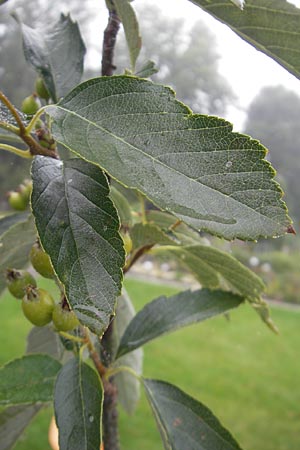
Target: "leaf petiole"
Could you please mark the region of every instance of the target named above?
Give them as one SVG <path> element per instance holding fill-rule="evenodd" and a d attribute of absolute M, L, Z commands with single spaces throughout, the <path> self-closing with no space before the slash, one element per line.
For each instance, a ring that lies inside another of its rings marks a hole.
<path fill-rule="evenodd" d="M 0 144 L 0 149 L 7 151 L 8 151 L 24 158 L 32 158 L 32 155 L 29 150 L 21 150 L 13 146 L 6 144 Z"/>
<path fill-rule="evenodd" d="M 140 381 L 141 381 L 142 377 L 136 373 L 133 369 L 128 366 L 119 366 L 117 367 L 112 367 L 108 369 L 107 370 L 104 376 L 104 378 L 108 380 L 111 377 L 121 372 L 126 372 L 130 374 Z"/>

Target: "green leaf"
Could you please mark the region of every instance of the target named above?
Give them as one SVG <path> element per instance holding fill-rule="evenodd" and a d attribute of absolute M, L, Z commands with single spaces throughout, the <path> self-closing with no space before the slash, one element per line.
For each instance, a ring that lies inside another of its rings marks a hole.
<path fill-rule="evenodd" d="M 258 298 L 264 290 L 265 286 L 262 280 L 253 272 L 242 264 L 232 256 L 227 253 L 207 245 L 195 245 L 183 247 L 167 247 L 167 251 L 176 258 L 193 272 L 199 282 L 204 286 L 212 288 L 217 287 L 221 285 L 220 276 L 238 293 L 246 297 Z"/>
<path fill-rule="evenodd" d="M 61 14 L 60 19 L 54 24 L 47 26 L 43 24 L 34 29 L 22 23 L 21 27 L 23 38 L 23 47 L 26 60 L 38 73 L 42 77 L 47 88 L 52 98 L 55 102 L 62 97 L 80 82 L 83 70 L 83 64 L 85 49 L 77 23 L 73 22 L 69 16 Z"/>
<path fill-rule="evenodd" d="M 27 344 L 26 353 L 45 353 L 58 360 L 61 358 L 63 349 L 58 334 L 53 331 L 50 327 L 45 326 L 43 327 L 33 327 L 29 333 L 27 337 Z"/>
<path fill-rule="evenodd" d="M 29 216 L 28 212 L 23 212 L 25 213 L 12 213 L 0 218 L 0 236 L 6 232 L 12 226 L 20 222 L 23 222 L 27 220 Z"/>
<path fill-rule="evenodd" d="M 140 52 L 142 42 L 139 30 L 139 26 L 137 18 L 135 12 L 133 8 L 128 0 L 114 0 L 114 4 L 118 15 L 121 20 L 123 25 L 128 48 L 130 57 L 131 68 L 134 73 L 136 61 Z"/>
<path fill-rule="evenodd" d="M 300 78 L 300 61 L 299 57 L 300 39 L 300 31 L 299 27 L 300 19 L 300 13 L 299 9 L 289 2 L 284 0 L 246 0 L 243 11 L 239 10 L 230 0 L 215 0 L 211 3 L 206 0 L 189 0 L 216 18 L 227 25 L 243 39 L 252 45 L 257 49 L 265 53 L 298 78 Z"/>
<path fill-rule="evenodd" d="M 14 126 L 19 127 L 18 123 L 17 123 L 15 118 L 11 112 L 7 107 L 7 106 L 0 102 L 0 122 L 9 124 Z M 16 110 L 19 116 L 25 125 L 27 121 L 27 117 L 24 113 L 20 111 L 15 107 Z M 5 133 L 5 129 L 1 129 L 1 133 Z"/>
<path fill-rule="evenodd" d="M 194 323 L 203 321 L 217 315 L 222 314 L 240 305 L 245 299 L 230 292 L 217 290 L 213 291 L 206 289 L 192 291 L 185 291 L 168 298 L 164 296 L 159 297 L 146 305 L 132 320 L 126 329 L 122 337 L 117 356 L 121 356 L 164 334 Z"/>
<path fill-rule="evenodd" d="M 138 223 L 131 228 L 130 233 L 131 238 L 133 243 L 133 250 L 137 249 L 141 247 L 157 244 L 164 245 L 174 245 L 176 241 L 163 232 L 160 228 L 155 225 L 147 223 L 146 224 Z"/>
<path fill-rule="evenodd" d="M 126 198 L 116 187 L 112 186 L 110 188 L 110 193 L 109 195 L 115 206 L 117 210 L 120 220 L 121 223 L 123 227 L 127 228 L 131 227 L 132 223 L 132 219 L 131 208 L 129 203 Z"/>
<path fill-rule="evenodd" d="M 129 415 L 133 414 L 135 410 L 140 397 L 140 384 L 139 380 L 128 372 L 123 371 L 114 375 L 114 381 L 117 386 L 118 392 L 118 399 L 123 408 Z M 116 316 L 113 329 L 114 353 L 115 353 L 119 346 L 120 340 L 127 326 L 135 315 L 135 311 L 132 302 L 124 288 L 122 295 L 119 297 L 117 305 Z M 143 349 L 138 349 L 128 354 L 121 357 L 114 363 L 114 367 L 125 366 L 129 367 L 140 376 L 142 372 L 143 360 Z"/>
<path fill-rule="evenodd" d="M 59 445 L 61 450 L 84 450 L 99 449 L 101 441 L 101 423 L 103 396 L 102 384 L 98 375 L 92 368 L 78 359 L 74 358 L 64 365 L 59 374 L 56 381 L 54 402 L 56 421 L 59 431 Z"/>
<path fill-rule="evenodd" d="M 9 407 L 0 413 L 0 450 L 8 450 L 13 447 L 16 442 L 22 435 L 25 429 L 40 410 L 42 409 L 43 405 L 18 405 Z"/>
<path fill-rule="evenodd" d="M 135 75 L 138 77 L 143 78 L 147 78 L 156 73 L 159 71 L 155 66 L 155 64 L 153 61 L 149 60 L 145 62 L 139 70 L 135 72 Z"/>
<path fill-rule="evenodd" d="M 79 320 L 97 334 L 102 334 L 110 322 L 111 316 L 114 312 L 115 301 L 121 290 L 122 276 L 122 268 L 124 264 L 124 255 L 123 242 L 118 233 L 119 225 L 117 213 L 111 201 L 108 196 L 109 192 L 108 184 L 105 176 L 99 168 L 80 159 L 75 159 L 62 162 L 52 158 L 42 157 L 36 157 L 33 162 L 32 169 L 33 184 L 32 201 L 32 207 L 35 218 L 36 224 L 43 247 L 50 256 L 53 266 L 60 280 L 64 284 L 67 297 Z"/>
<path fill-rule="evenodd" d="M 21 358 L 11 361 L 0 369 L 0 405 L 8 405 L 41 402 L 46 402 L 52 400 L 53 396 L 53 389 L 56 376 L 62 365 L 55 359 L 47 355 L 39 354 L 27 355 Z"/>
<path fill-rule="evenodd" d="M 203 404 L 191 397 L 175 386 L 159 380 L 144 379 L 144 386 L 146 391 L 147 397 L 152 409 L 166 450 L 181 450 L 185 449 L 202 450 L 241 450 L 239 445 L 232 436 L 221 424 L 209 409 Z"/>
<path fill-rule="evenodd" d="M 31 215 L 26 221 L 17 223 L 8 229 L 5 233 L 0 236 L 0 293 L 6 287 L 5 274 L 5 270 L 8 268 L 13 268 L 22 269 L 28 262 L 29 257 L 28 254 L 36 238 L 36 231 Z"/>
<path fill-rule="evenodd" d="M 274 171 L 265 158 L 266 150 L 259 142 L 240 134 L 232 132 L 232 125 L 219 118 L 192 114 L 186 106 L 176 100 L 172 90 L 146 80 L 123 76 L 96 78 L 83 83 L 76 88 L 57 105 L 48 106 L 47 111 L 53 119 L 53 133 L 59 142 L 85 159 L 99 165 L 108 173 L 124 185 L 139 190 L 158 206 L 173 213 L 179 218 L 198 230 L 202 229 L 229 239 L 236 237 L 251 240 L 264 236 L 273 236 L 285 233 L 290 223 L 278 184 L 273 181 Z"/>
<path fill-rule="evenodd" d="M 178 240 L 178 244 L 184 245 L 207 244 L 208 243 L 207 239 L 202 237 L 199 232 L 195 231 L 184 223 L 179 221 L 173 216 L 167 213 L 161 211 L 151 210 L 147 212 L 147 219 L 149 223 L 153 223 L 161 228 L 164 232 L 166 234 Z"/>

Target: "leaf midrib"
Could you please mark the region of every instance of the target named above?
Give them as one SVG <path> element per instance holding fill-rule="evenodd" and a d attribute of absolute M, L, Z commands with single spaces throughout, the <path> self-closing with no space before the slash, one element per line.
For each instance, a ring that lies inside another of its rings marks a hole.
<path fill-rule="evenodd" d="M 191 182 L 200 184 L 218 195 L 222 196 L 226 199 L 230 198 L 236 204 L 251 211 L 251 213 L 259 217 L 262 217 L 271 223 L 278 225 L 278 222 L 274 221 L 273 219 L 258 212 L 254 209 L 244 204 L 229 196 L 224 194 L 217 190 L 198 182 L 173 168 L 168 166 L 160 161 L 156 160 L 153 156 L 146 153 L 141 149 L 127 142 L 123 139 L 118 136 L 111 133 L 111 132 L 97 124 L 81 116 L 75 112 L 64 108 L 59 105 L 55 106 L 60 109 L 69 115 L 74 116 L 94 127 L 99 129 L 104 133 L 126 145 L 130 147 L 134 150 L 142 154 L 146 158 L 150 159 L 157 164 L 162 166 L 173 172 L 185 177 Z M 62 142 L 60 144 L 65 145 L 72 151 L 75 151 Z M 106 170 L 110 173 L 110 172 L 107 168 L 103 168 Z M 64 129 L 62 129 L 62 130 L 64 134 Z M 81 152 L 75 152 L 78 154 Z"/>

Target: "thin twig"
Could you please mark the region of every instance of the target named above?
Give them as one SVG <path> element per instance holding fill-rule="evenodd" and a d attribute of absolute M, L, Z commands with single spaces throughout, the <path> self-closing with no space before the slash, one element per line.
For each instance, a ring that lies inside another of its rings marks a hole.
<path fill-rule="evenodd" d="M 103 46 L 102 51 L 102 70 L 101 72 L 102 76 L 111 76 L 116 68 L 116 67 L 113 63 L 114 52 L 116 41 L 117 36 L 120 26 L 121 21 L 117 14 L 116 10 L 113 8 L 109 10 L 109 14 L 108 23 L 106 28 L 104 32 Z"/>

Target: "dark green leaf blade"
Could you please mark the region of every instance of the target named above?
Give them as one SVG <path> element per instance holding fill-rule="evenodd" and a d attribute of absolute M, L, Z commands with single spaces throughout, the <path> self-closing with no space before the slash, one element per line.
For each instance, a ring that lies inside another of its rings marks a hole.
<path fill-rule="evenodd" d="M 13 406 L 7 408 L 0 413 L 0 450 L 8 450 L 13 447 L 16 442 L 20 437 L 25 429 L 30 423 L 37 413 L 42 409 L 43 405 L 19 405 Z"/>
<path fill-rule="evenodd" d="M 232 125 L 225 121 L 214 117 L 195 115 L 184 105 L 176 100 L 172 90 L 145 80 L 123 76 L 97 78 L 81 84 L 57 105 L 46 107 L 54 121 L 53 132 L 58 141 L 85 159 L 99 165 L 109 174 L 123 184 L 140 191 L 162 209 L 168 210 L 196 229 L 203 229 L 229 239 L 236 237 L 252 240 L 262 236 L 271 236 L 285 233 L 290 223 L 285 206 L 281 199 L 282 192 L 273 179 L 275 172 L 264 158 L 267 151 L 259 142 L 240 134 L 232 132 Z"/>
<path fill-rule="evenodd" d="M 140 52 L 142 42 L 139 30 L 139 26 L 134 9 L 133 8 L 128 0 L 114 0 L 114 4 L 116 8 L 118 15 L 122 22 L 129 51 L 131 65 L 131 69 L 134 73 L 136 61 Z"/>
<path fill-rule="evenodd" d="M 65 95 L 75 86 L 80 82 L 83 70 L 83 62 L 85 51 L 85 47 L 77 24 L 71 20 L 70 16 L 61 14 L 60 19 L 54 24 L 52 24 L 47 27 L 43 24 L 38 28 L 34 29 L 22 23 L 23 46 L 25 57 L 28 63 L 41 75 L 48 90 L 53 100 L 56 101 Z"/>
<path fill-rule="evenodd" d="M 157 422 L 160 433 L 166 450 L 181 450 L 185 449 L 202 450 L 241 450 L 241 448 L 230 433 L 223 427 L 219 421 L 207 407 L 198 401 L 191 397 L 175 386 L 159 380 L 144 379 L 143 381 L 147 396 Z"/>
<path fill-rule="evenodd" d="M 46 251 L 50 256 L 54 268 L 60 281 L 64 284 L 68 300 L 81 322 L 97 334 L 101 334 L 109 324 L 110 318 L 114 311 L 115 301 L 121 290 L 122 276 L 122 268 L 124 264 L 124 255 L 123 242 L 118 233 L 119 225 L 117 213 L 108 196 L 109 192 L 108 185 L 105 175 L 99 168 L 80 159 L 75 159 L 63 162 L 44 157 L 36 157 L 32 166 L 33 187 L 32 198 L 32 207 L 41 242 Z"/>
<path fill-rule="evenodd" d="M 300 39 L 300 10 L 288 1 L 282 0 L 247 0 L 242 11 L 238 8 L 229 0 L 218 0 L 211 2 L 204 0 L 189 0 L 193 3 L 199 6 L 203 9 L 228 26 L 243 39 L 252 45 L 257 49 L 265 53 L 298 78 L 300 78 L 300 61 L 299 57 Z"/>
<path fill-rule="evenodd" d="M 0 236 L 0 294 L 6 286 L 5 275 L 5 270 L 8 268 L 14 268 L 21 269 L 28 263 L 29 257 L 29 252 L 36 238 L 36 230 L 31 216 L 25 221 L 17 223 L 8 229 L 5 233 Z"/>
<path fill-rule="evenodd" d="M 55 359 L 47 355 L 39 354 L 32 355 L 27 355 L 21 358 L 16 359 L 3 366 L 0 370 L 0 405 L 8 405 L 51 401 L 53 397 L 53 389 L 56 376 L 62 365 Z"/>
<path fill-rule="evenodd" d="M 101 441 L 101 421 L 103 397 L 103 391 L 101 382 L 99 376 L 91 367 L 77 359 L 72 359 L 63 367 L 58 376 L 55 387 L 55 395 L 54 402 L 56 421 L 59 431 L 59 445 L 61 450 L 84 450 L 99 449 Z"/>
<path fill-rule="evenodd" d="M 121 356 L 162 335 L 193 323 L 200 322 L 217 315 L 222 314 L 240 305 L 246 299 L 233 293 L 219 290 L 211 291 L 207 289 L 192 291 L 185 291 L 170 297 L 161 296 L 145 306 L 131 321 L 123 334 L 118 351 L 118 356 Z"/>

